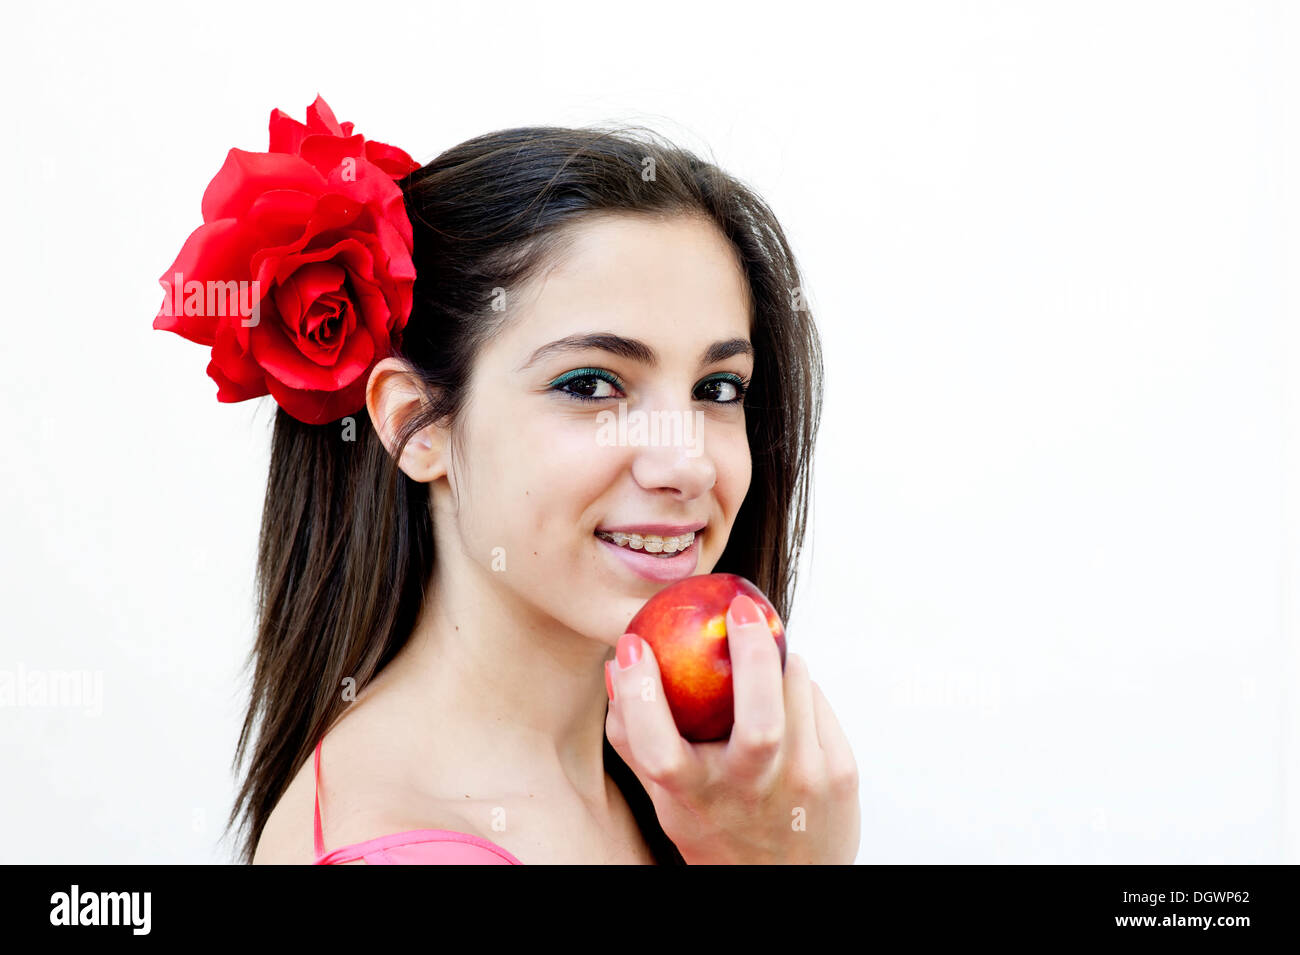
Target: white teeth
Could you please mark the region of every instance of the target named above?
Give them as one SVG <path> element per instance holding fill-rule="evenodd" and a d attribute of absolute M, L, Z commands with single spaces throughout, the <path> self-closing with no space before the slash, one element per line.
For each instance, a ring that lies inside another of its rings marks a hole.
<path fill-rule="evenodd" d="M 648 553 L 672 554 L 688 549 L 694 541 L 695 532 L 689 532 L 683 535 L 665 538 L 658 535 L 619 532 L 607 533 L 598 531 L 597 535 L 620 546 L 626 546 L 636 550 L 643 550 Z"/>

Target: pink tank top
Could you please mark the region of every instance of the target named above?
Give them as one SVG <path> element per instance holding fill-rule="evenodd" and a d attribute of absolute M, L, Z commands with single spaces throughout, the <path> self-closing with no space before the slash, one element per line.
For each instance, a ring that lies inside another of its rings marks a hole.
<path fill-rule="evenodd" d="M 476 835 L 441 829 L 421 829 L 391 834 L 324 852 L 320 806 L 320 765 L 322 738 L 315 747 L 315 796 L 314 829 L 315 863 L 319 865 L 345 863 L 360 859 L 369 864 L 456 864 L 523 865 L 518 859 L 505 849 Z"/>

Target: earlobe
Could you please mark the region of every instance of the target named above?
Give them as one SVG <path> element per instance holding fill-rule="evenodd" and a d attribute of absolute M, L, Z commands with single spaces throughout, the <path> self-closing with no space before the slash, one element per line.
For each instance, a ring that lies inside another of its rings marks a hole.
<path fill-rule="evenodd" d="M 372 370 L 367 384 L 366 405 L 373 427 L 391 456 L 394 452 L 402 425 L 425 408 L 426 399 L 418 379 L 407 363 L 396 357 L 382 359 Z M 442 461 L 442 445 L 441 434 L 436 425 L 431 424 L 414 433 L 404 447 L 398 465 L 407 476 L 418 482 L 429 482 L 444 474 L 446 469 Z"/>
<path fill-rule="evenodd" d="M 441 442 L 435 439 L 436 425 L 429 425 L 413 434 L 404 447 L 399 466 L 404 473 L 414 481 L 425 483 L 433 481 L 445 474 L 447 470 L 443 464 Z"/>

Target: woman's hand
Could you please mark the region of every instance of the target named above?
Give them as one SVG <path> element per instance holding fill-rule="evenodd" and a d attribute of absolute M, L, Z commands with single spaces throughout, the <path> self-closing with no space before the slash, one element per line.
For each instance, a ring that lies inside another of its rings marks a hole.
<path fill-rule="evenodd" d="M 659 667 L 647 642 L 626 633 L 619 641 L 617 659 L 606 664 L 613 692 L 605 726 L 609 741 L 646 788 L 663 829 L 688 864 L 852 864 L 861 838 L 857 767 L 849 743 L 819 687 L 811 681 L 804 659 L 789 652 L 783 675 L 778 647 L 752 600 L 741 594 L 733 600 L 726 618 L 729 652 L 733 671 L 734 727 L 727 741 L 691 743 L 679 734 L 664 696 Z M 642 656 L 632 659 L 638 645 Z"/>

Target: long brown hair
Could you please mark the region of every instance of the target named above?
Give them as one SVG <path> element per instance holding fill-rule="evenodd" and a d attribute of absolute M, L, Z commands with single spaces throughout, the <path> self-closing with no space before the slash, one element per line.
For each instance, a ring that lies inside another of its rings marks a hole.
<path fill-rule="evenodd" d="M 225 831 L 239 822 L 241 862 L 250 862 L 269 815 L 316 743 L 348 706 L 339 687 L 350 677 L 358 693 L 391 661 L 411 635 L 436 558 L 427 484 L 412 481 L 395 466 L 402 447 L 415 431 L 444 419 L 454 425 L 463 402 L 474 357 L 505 319 L 491 308 L 494 293 L 519 288 L 551 260 L 583 217 L 605 213 L 706 216 L 734 246 L 750 288 L 755 369 L 744 403 L 752 466 L 751 484 L 715 572 L 737 573 L 756 583 L 788 621 L 807 518 L 811 459 L 820 414 L 822 365 L 819 341 L 793 254 L 774 215 L 757 194 L 718 168 L 642 127 L 600 128 L 525 127 L 492 132 L 457 145 L 399 181 L 414 231 L 414 308 L 397 350 L 430 389 L 425 410 L 407 420 L 390 455 L 363 412 L 354 418 L 355 440 L 341 440 L 343 422 L 307 426 L 277 408 L 257 561 L 258 634 L 246 665 L 253 667 L 250 698 L 234 759 L 235 772 L 256 743 Z M 660 826 L 647 792 L 605 738 L 603 762 L 624 795 L 658 864 L 682 864 L 682 857 Z"/>

